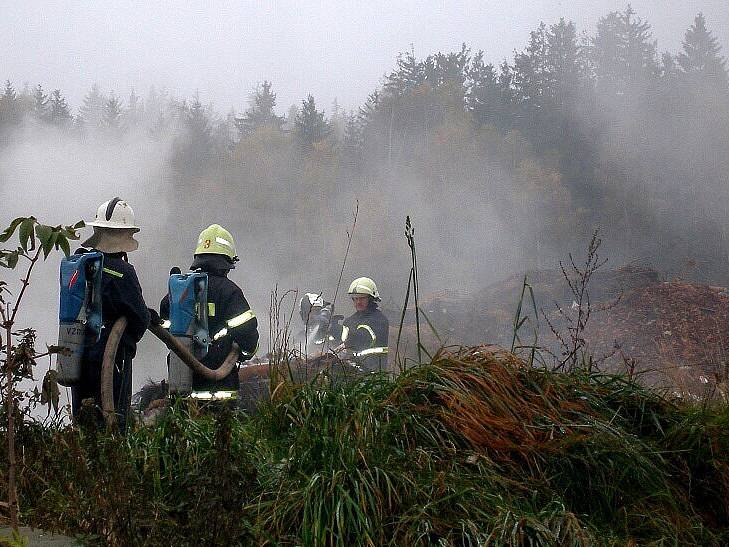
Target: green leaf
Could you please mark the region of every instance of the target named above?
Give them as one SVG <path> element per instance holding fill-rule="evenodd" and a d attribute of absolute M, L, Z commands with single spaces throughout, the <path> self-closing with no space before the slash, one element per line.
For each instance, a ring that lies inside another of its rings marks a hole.
<path fill-rule="evenodd" d="M 54 245 L 56 244 L 59 233 L 57 232 L 52 232 L 51 236 L 50 237 L 47 242 L 48 243 L 48 247 L 43 247 L 44 257 L 44 259 L 47 258 Z"/>
<path fill-rule="evenodd" d="M 73 225 L 73 228 L 76 230 L 82 228 L 86 226 L 85 221 L 82 220 Z"/>
<path fill-rule="evenodd" d="M 18 251 L 13 251 L 6 254 L 5 258 L 7 267 L 11 269 L 15 268 L 17 264 L 19 259 L 19 255 Z"/>
<path fill-rule="evenodd" d="M 42 384 L 41 404 L 49 405 L 49 411 L 51 406 L 56 414 L 57 413 L 59 404 L 60 392 L 57 379 L 57 372 L 54 370 L 49 370 L 44 377 Z"/>
<path fill-rule="evenodd" d="M 58 249 L 59 248 L 64 252 L 65 256 L 70 256 L 70 246 L 67 238 L 63 234 L 59 234 L 56 245 Z"/>
<path fill-rule="evenodd" d="M 42 248 L 45 250 L 47 243 L 53 232 L 53 230 L 50 226 L 42 225 L 38 225 L 36 228 L 36 234 L 38 238 Z"/>
<path fill-rule="evenodd" d="M 66 238 L 70 240 L 77 240 L 81 237 L 78 231 L 72 227 L 65 227 L 62 233 L 65 234 Z"/>
<path fill-rule="evenodd" d="M 9 240 L 12 235 L 15 231 L 18 226 L 22 222 L 27 219 L 24 217 L 20 217 L 13 220 L 8 228 L 5 229 L 0 236 L 0 243 L 3 243 Z"/>
<path fill-rule="evenodd" d="M 20 243 L 24 250 L 33 250 L 35 247 L 34 222 L 33 218 L 29 217 L 20 223 L 19 234 Z M 28 247 L 28 243 L 29 239 L 31 242 L 31 248 Z"/>
<path fill-rule="evenodd" d="M 53 246 L 59 233 L 51 231 L 46 238 L 42 241 L 41 246 L 43 250 L 43 259 L 48 258 L 48 253 L 50 253 Z"/>

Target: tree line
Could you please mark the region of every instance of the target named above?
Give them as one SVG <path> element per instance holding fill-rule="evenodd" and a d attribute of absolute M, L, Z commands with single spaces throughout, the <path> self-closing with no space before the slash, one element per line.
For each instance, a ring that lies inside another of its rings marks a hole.
<path fill-rule="evenodd" d="M 592 34 L 580 36 L 575 24 L 565 19 L 533 29 L 524 49 L 498 65 L 488 61 L 485 53 L 463 45 L 461 50 L 418 58 L 412 50 L 399 55 L 394 68 L 357 111 L 344 111 L 335 104 L 326 113 L 310 94 L 285 114 L 279 114 L 273 84 L 266 80 L 255 89 L 244 112 L 221 115 L 197 96 L 184 100 L 153 88 L 144 100 L 132 92 L 125 100 L 94 85 L 74 115 L 59 89 L 49 93 L 40 86 L 18 90 L 8 81 L 0 97 L 0 147 L 13 141 L 21 124 L 31 122 L 79 136 L 104 135 L 111 142 L 140 135 L 173 141 L 169 160 L 176 188 L 205 188 L 232 222 L 266 211 L 254 229 L 283 235 L 302 228 L 312 237 L 293 251 L 294 258 L 303 259 L 322 247 L 337 249 L 336 222 L 320 213 L 358 199 L 378 214 L 367 228 L 372 237 L 367 250 L 374 260 L 393 258 L 379 244 L 403 213 L 421 209 L 420 219 L 441 225 L 461 224 L 461 232 L 490 242 L 470 251 L 461 249 L 447 229 L 434 244 L 451 260 L 478 264 L 495 257 L 507 267 L 543 267 L 590 236 L 595 225 L 602 226 L 607 248 L 620 259 L 649 262 L 669 272 L 723 282 L 729 236 L 729 82 L 721 47 L 701 13 L 687 26 L 680 51 L 659 53 L 649 24 L 629 7 L 602 16 Z M 196 207 L 177 192 L 170 197 L 185 211 Z M 230 192 L 244 194 L 245 199 L 230 201 Z M 489 232 L 494 225 L 500 227 L 498 238 Z M 306 220 L 312 213 L 320 219 L 315 224 Z"/>

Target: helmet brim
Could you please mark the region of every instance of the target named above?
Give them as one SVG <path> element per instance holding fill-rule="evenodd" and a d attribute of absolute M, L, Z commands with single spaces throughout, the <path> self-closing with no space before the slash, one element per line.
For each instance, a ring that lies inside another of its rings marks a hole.
<path fill-rule="evenodd" d="M 117 224 L 101 221 L 90 221 L 85 223 L 85 225 L 88 226 L 109 229 L 113 229 L 120 230 L 124 229 L 131 230 L 135 233 L 139 232 L 140 228 L 134 225 L 130 226 L 121 226 Z"/>

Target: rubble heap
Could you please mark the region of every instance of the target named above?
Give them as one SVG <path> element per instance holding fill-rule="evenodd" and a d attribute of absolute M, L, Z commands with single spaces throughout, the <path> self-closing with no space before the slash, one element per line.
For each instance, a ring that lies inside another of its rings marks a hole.
<path fill-rule="evenodd" d="M 629 359 L 627 367 L 635 366 L 649 383 L 672 386 L 689 393 L 700 394 L 717 386 L 722 389 L 727 377 L 729 357 L 729 292 L 725 288 L 682 282 L 657 282 L 627 291 L 615 306 L 601 313 L 595 313 L 591 319 L 586 337 L 597 354 L 614 353 L 609 362 L 614 366 Z"/>

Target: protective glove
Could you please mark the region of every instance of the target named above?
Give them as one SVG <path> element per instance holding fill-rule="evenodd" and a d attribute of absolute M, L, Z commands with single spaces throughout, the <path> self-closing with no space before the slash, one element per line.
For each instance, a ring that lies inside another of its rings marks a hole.
<path fill-rule="evenodd" d="M 161 325 L 163 321 L 159 315 L 157 311 L 151 308 L 148 308 L 148 309 L 150 316 L 150 324 L 155 325 Z"/>

